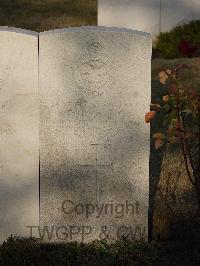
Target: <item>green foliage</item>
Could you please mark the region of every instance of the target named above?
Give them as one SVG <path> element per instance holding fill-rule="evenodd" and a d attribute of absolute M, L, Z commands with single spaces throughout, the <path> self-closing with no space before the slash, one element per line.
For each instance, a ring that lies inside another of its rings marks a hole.
<path fill-rule="evenodd" d="M 181 25 L 174 28 L 169 32 L 164 32 L 160 33 L 157 40 L 155 49 L 155 53 L 158 54 L 158 53 L 163 56 L 163 57 L 168 59 L 173 58 L 178 58 L 183 57 L 183 54 L 180 52 L 178 47 L 183 39 L 194 45 L 199 45 L 200 43 L 200 20 L 194 20 L 196 21 L 192 21 L 188 24 Z"/>
<path fill-rule="evenodd" d="M 95 241 L 89 244 L 77 243 L 49 244 L 42 243 L 38 240 L 33 238 L 13 238 L 11 237 L 0 246 L 0 265 L 3 266 L 76 266 L 96 266 L 130 266 L 157 266 L 180 265 L 199 265 L 200 261 L 200 246 L 198 241 L 191 241 L 189 242 L 185 241 L 175 242 L 177 241 L 160 243 L 154 242 L 150 243 L 138 242 L 130 242 L 118 241 L 112 244 L 101 241 Z"/>
<path fill-rule="evenodd" d="M 3 266 L 28 266 L 32 265 L 37 266 L 41 265 L 43 266 L 60 265 L 58 266 L 67 265 L 71 266 L 84 265 L 149 265 L 154 265 L 157 260 L 157 246 L 146 243 L 118 242 L 111 244 L 101 241 L 95 241 L 89 244 L 77 243 L 51 244 L 40 243 L 39 240 L 31 238 L 26 239 L 24 238 L 19 239 L 11 237 L 0 246 L 0 265 Z"/>

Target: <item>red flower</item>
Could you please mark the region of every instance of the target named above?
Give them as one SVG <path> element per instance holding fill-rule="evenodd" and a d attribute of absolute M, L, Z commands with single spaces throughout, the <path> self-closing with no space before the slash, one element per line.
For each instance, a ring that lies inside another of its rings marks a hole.
<path fill-rule="evenodd" d="M 199 48 L 199 46 L 197 45 L 195 45 L 191 43 L 190 42 L 183 39 L 179 45 L 178 47 L 181 54 L 183 54 L 185 56 L 190 57 L 194 56 L 197 51 Z"/>

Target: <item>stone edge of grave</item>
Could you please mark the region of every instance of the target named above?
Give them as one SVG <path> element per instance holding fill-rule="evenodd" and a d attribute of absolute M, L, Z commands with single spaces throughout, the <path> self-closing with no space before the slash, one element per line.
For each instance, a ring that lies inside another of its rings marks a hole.
<path fill-rule="evenodd" d="M 40 33 L 29 30 L 19 28 L 6 26 L 0 26 L 0 32 L 5 32 L 3 31 L 7 32 L 16 33 L 27 35 L 38 37 L 40 35 L 38 34 Z"/>
<path fill-rule="evenodd" d="M 41 32 L 38 34 L 41 36 L 56 33 L 60 33 L 77 32 L 89 31 L 98 32 L 127 32 L 144 36 L 151 38 L 152 36 L 150 33 L 136 30 L 126 28 L 116 27 L 97 26 L 96 26 L 84 26 L 80 27 L 72 27 L 57 29 Z"/>
<path fill-rule="evenodd" d="M 55 29 L 42 32 L 37 32 L 29 30 L 14 27 L 4 26 L 0 26 L 0 32 L 4 31 L 22 34 L 38 37 L 38 36 L 42 36 L 52 34 L 60 33 L 77 32 L 87 32 L 85 31 L 92 32 L 119 32 L 130 33 L 142 36 L 151 38 L 152 40 L 152 36 L 151 33 L 126 28 L 116 27 L 95 26 L 90 26 L 74 27 L 70 27 L 58 29 Z"/>

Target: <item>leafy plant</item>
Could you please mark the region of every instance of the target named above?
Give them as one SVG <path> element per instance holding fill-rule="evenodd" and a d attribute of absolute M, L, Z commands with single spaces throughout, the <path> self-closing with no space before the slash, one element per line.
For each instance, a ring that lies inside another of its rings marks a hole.
<path fill-rule="evenodd" d="M 84 266 L 92 265 L 105 266 L 111 266 L 115 265 L 118 266 L 132 265 L 145 266 L 158 266 L 181 265 L 199 265 L 200 261 L 200 248 L 199 241 L 194 239 L 190 242 L 182 240 L 177 242 L 173 241 L 159 243 L 154 241 L 150 243 L 138 242 L 130 242 L 118 241 L 109 244 L 101 241 L 96 241 L 87 244 L 81 243 L 42 243 L 38 240 L 33 238 L 13 238 L 11 237 L 0 246 L 0 265 L 3 266 L 75 266 L 79 265 Z"/>
<path fill-rule="evenodd" d="M 145 265 L 149 266 L 156 265 L 157 261 L 159 266 L 158 246 L 152 243 L 151 244 L 142 242 L 132 242 L 118 241 L 109 244 L 105 242 L 97 240 L 87 244 L 85 243 L 78 243 L 74 242 L 68 243 L 41 243 L 38 239 L 30 238 L 15 238 L 11 237 L 0 246 L 0 266 L 28 266 L 32 265 L 37 266 L 69 266 L 67 265 L 74 266 L 81 265 L 85 266 L 90 265 L 96 265 L 100 266 L 106 265 L 110 266 L 115 265 L 121 266 L 128 265 Z"/>
<path fill-rule="evenodd" d="M 162 104 L 151 104 L 151 111 L 145 115 L 145 120 L 147 124 L 158 115 L 159 115 L 165 128 L 153 135 L 155 149 L 158 149 L 166 145 L 180 146 L 182 151 L 183 157 L 188 179 L 195 189 L 198 206 L 198 216 L 200 219 L 200 93 L 196 90 L 192 88 L 187 88 L 181 81 L 181 73 L 189 68 L 186 64 L 180 64 L 175 68 L 160 71 L 159 76 L 160 82 L 168 87 L 168 94 L 164 95 L 162 99 Z"/>
<path fill-rule="evenodd" d="M 161 32 L 158 37 L 156 44 L 155 50 L 161 54 L 165 58 L 171 58 L 190 57 L 194 57 L 199 55 L 200 53 L 200 20 L 194 20 L 196 21 L 191 21 L 190 23 L 174 27 L 170 32 Z"/>

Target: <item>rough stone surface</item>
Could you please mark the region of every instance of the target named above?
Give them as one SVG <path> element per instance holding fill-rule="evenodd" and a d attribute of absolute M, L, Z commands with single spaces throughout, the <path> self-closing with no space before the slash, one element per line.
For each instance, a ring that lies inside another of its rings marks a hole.
<path fill-rule="evenodd" d="M 53 240 L 88 241 L 106 238 L 112 240 L 126 236 L 131 239 L 147 237 L 148 206 L 149 166 L 149 126 L 144 121 L 144 114 L 149 108 L 151 87 L 150 83 L 151 61 L 151 38 L 149 34 L 130 30 L 99 27 L 84 27 L 48 32 L 40 34 L 40 77 L 39 81 L 40 91 L 40 190 L 41 197 L 40 206 L 40 229 L 44 228 L 49 231 Z"/>
<path fill-rule="evenodd" d="M 32 225 L 38 225 L 39 221 L 39 139 L 38 92 L 38 38 L 36 33 L 5 27 L 0 27 L 0 243 L 11 235 L 17 235 L 26 236 L 28 231 L 25 226 Z"/>

